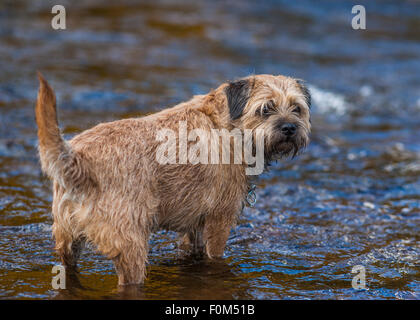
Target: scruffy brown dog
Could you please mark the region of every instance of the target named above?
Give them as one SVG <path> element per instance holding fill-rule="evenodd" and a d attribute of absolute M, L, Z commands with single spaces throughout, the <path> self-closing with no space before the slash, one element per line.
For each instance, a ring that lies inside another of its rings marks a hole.
<path fill-rule="evenodd" d="M 211 129 L 264 129 L 264 160 L 266 165 L 272 160 L 295 154 L 307 145 L 310 128 L 310 94 L 301 81 L 289 77 L 268 75 L 254 75 L 232 82 L 223 84 L 206 95 L 194 96 L 191 100 L 149 116 L 100 124 L 78 135 L 69 141 L 64 141 L 59 130 L 56 113 L 56 104 L 54 92 L 43 77 L 39 74 L 40 86 L 36 108 L 39 142 L 39 152 L 43 171 L 53 180 L 54 198 L 52 208 L 53 220 L 53 233 L 56 243 L 56 249 L 64 265 L 69 268 L 75 268 L 82 243 L 86 241 L 91 243 L 103 254 L 114 261 L 120 285 L 142 283 L 145 279 L 149 234 L 155 230 L 164 229 L 179 232 L 194 251 L 201 251 L 210 258 L 221 257 L 230 231 L 243 207 L 249 189 L 249 181 L 245 171 L 248 164 L 194 164 L 188 163 L 162 164 L 157 161 L 156 153 L 160 143 L 156 138 L 159 129 L 168 128 L 177 132 L 182 121 L 186 122 L 188 131 L 198 128 L 208 133 Z"/>

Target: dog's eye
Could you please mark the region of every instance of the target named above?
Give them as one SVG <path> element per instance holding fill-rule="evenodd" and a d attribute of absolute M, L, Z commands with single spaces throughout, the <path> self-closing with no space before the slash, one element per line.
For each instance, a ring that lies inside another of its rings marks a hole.
<path fill-rule="evenodd" d="M 295 106 L 293 110 L 292 111 L 292 112 L 297 114 L 300 115 L 301 114 L 301 110 L 300 106 Z"/>
<path fill-rule="evenodd" d="M 261 112 L 261 113 L 263 116 L 267 116 L 269 115 L 273 112 L 274 108 L 274 103 L 273 101 L 269 101 L 262 107 Z"/>
<path fill-rule="evenodd" d="M 269 107 L 266 105 L 264 105 L 262 109 L 262 114 L 264 115 L 268 115 L 270 111 Z"/>

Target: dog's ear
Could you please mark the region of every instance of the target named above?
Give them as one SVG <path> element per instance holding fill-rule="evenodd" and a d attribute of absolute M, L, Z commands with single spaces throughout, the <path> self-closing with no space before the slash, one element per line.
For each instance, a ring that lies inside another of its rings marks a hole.
<path fill-rule="evenodd" d="M 309 90 L 305 84 L 303 80 L 299 79 L 296 79 L 296 81 L 305 98 L 307 105 L 310 109 L 311 105 L 311 95 Z"/>
<path fill-rule="evenodd" d="M 227 98 L 230 115 L 231 119 L 234 120 L 240 118 L 248 100 L 249 99 L 251 87 L 250 80 L 237 80 L 239 81 L 230 82 L 228 86 L 226 87 L 225 91 Z"/>

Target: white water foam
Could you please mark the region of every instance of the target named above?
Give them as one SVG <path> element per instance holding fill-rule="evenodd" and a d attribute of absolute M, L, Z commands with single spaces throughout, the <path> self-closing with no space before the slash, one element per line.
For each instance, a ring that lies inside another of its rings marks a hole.
<path fill-rule="evenodd" d="M 312 100 L 315 107 L 316 112 L 321 113 L 330 113 L 332 112 L 338 115 L 344 115 L 348 111 L 351 106 L 346 100 L 344 96 L 339 94 L 327 91 L 316 87 L 309 84 L 309 89 L 311 94 Z"/>

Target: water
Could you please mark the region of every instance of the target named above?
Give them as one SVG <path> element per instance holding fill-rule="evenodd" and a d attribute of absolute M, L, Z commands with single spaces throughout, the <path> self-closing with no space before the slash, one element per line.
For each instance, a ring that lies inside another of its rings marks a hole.
<path fill-rule="evenodd" d="M 51 8 L 56 3 L 15 0 L 0 3 L 0 282 L 0 298 L 35 299 L 73 298 L 214 299 L 420 299 L 420 293 L 420 62 L 420 3 L 416 1 L 366 1 L 367 31 L 351 30 L 351 1 L 240 1 L 227 3 L 220 1 L 157 1 L 139 4 L 135 1 L 122 0 L 115 4 L 91 0 L 80 3 L 61 1 L 67 7 L 67 31 L 55 31 L 50 28 Z M 52 248 L 50 207 L 52 198 L 50 183 L 40 172 L 33 110 L 37 89 L 36 70 L 41 70 L 57 92 L 59 104 L 59 120 L 65 136 L 69 137 L 100 122 L 148 114 L 187 99 L 194 94 L 205 93 L 225 81 L 254 73 L 286 74 L 307 80 L 314 99 L 312 142 L 305 154 L 294 160 L 278 162 L 258 183 L 256 208 L 246 209 L 231 234 L 223 262 L 211 263 L 178 257 L 174 233 L 159 232 L 152 237 L 147 280 L 141 289 L 124 292 L 117 291 L 117 279 L 111 263 L 90 249 L 85 250 L 80 262 L 80 288 L 69 282 L 69 290 L 58 292 L 51 288 L 51 269 L 59 261 Z M 352 289 L 352 269 L 356 264 L 366 267 L 366 290 Z"/>

